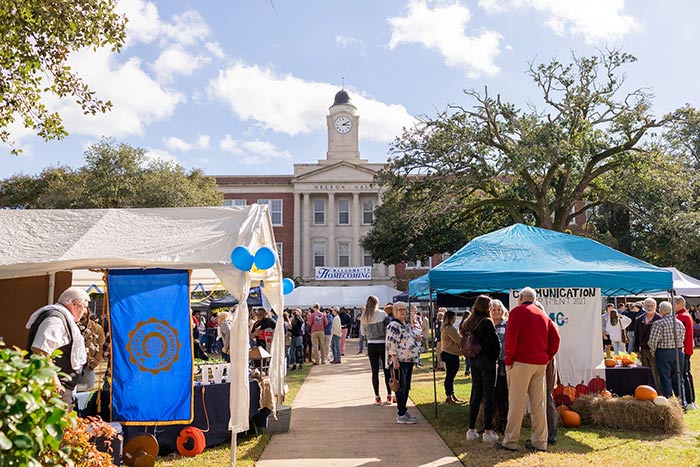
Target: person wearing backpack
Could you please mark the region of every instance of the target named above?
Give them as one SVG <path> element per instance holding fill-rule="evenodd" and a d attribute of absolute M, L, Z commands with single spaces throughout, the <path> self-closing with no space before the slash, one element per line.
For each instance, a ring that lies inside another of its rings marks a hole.
<path fill-rule="evenodd" d="M 62 350 L 62 355 L 53 357 L 53 362 L 61 371 L 60 375 L 54 375 L 54 385 L 62 400 L 72 409 L 73 392 L 79 380 L 83 367 L 87 362 L 87 355 L 84 339 L 77 324 L 87 311 L 90 297 L 83 289 L 76 287 L 70 287 L 61 294 L 56 304 L 43 307 L 33 313 L 25 326 L 29 331 L 27 349 L 36 354 L 52 355 L 55 350 Z"/>
<path fill-rule="evenodd" d="M 472 387 L 469 405 L 469 428 L 466 434 L 467 441 L 475 441 L 480 437 L 476 429 L 476 422 L 482 402 L 484 402 L 484 429 L 482 441 L 486 443 L 497 441 L 498 437 L 492 427 L 494 390 L 496 378 L 496 366 L 500 351 L 500 342 L 493 322 L 490 317 L 491 300 L 489 296 L 479 295 L 476 300 L 468 318 L 460 324 L 460 332 L 462 336 L 460 343 L 460 350 L 470 360 L 472 376 Z"/>

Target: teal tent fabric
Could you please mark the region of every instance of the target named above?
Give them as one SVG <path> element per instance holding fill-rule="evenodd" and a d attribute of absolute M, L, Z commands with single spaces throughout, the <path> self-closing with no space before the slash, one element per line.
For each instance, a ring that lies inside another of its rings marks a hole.
<path fill-rule="evenodd" d="M 671 272 L 644 262 L 587 238 L 520 224 L 515 225 L 475 238 L 445 261 L 429 271 L 428 275 L 430 288 L 439 292 L 454 294 L 473 292 L 503 292 L 528 286 L 536 288 L 581 287 L 601 288 L 602 294 L 607 296 L 639 294 L 669 290 L 673 287 Z"/>
<path fill-rule="evenodd" d="M 430 297 L 430 284 L 428 274 L 424 274 L 424 275 L 410 281 L 408 287 L 408 296 L 412 300 L 428 300 Z"/>

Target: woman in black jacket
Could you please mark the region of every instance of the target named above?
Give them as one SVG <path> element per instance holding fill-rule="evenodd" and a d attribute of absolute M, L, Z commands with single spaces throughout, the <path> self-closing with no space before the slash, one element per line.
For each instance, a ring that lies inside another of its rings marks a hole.
<path fill-rule="evenodd" d="M 496 366 L 500 351 L 500 343 L 493 322 L 490 317 L 490 308 L 491 300 L 488 296 L 480 295 L 475 302 L 468 318 L 460 324 L 460 332 L 463 337 L 468 333 L 472 333 L 481 347 L 479 354 L 470 360 L 472 376 L 472 389 L 470 399 L 469 428 L 466 434 L 467 441 L 473 441 L 479 439 L 479 435 L 475 428 L 478 415 L 482 401 L 484 402 L 484 411 L 483 415 L 484 425 L 483 442 L 490 443 L 498 441 L 498 436 L 493 430 L 492 424 L 493 412 L 493 399 L 496 375 Z"/>

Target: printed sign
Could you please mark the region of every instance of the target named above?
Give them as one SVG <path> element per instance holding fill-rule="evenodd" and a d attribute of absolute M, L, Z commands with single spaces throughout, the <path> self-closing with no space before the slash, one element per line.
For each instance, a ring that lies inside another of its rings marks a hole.
<path fill-rule="evenodd" d="M 315 267 L 316 276 L 316 280 L 370 280 L 371 278 L 372 267 L 369 266 L 365 267 Z"/>
<path fill-rule="evenodd" d="M 539 302 L 543 305 L 545 312 L 558 327 L 561 339 L 559 351 L 556 357 L 556 361 L 561 380 L 564 385 L 570 384 L 574 386 L 584 381 L 586 383 L 597 375 L 604 378 L 604 373 L 596 372 L 595 368 L 601 363 L 602 353 L 602 346 L 601 311 L 602 303 L 600 289 L 592 288 L 543 288 L 536 289 Z M 510 291 L 510 308 L 517 306 L 518 302 L 519 291 Z"/>

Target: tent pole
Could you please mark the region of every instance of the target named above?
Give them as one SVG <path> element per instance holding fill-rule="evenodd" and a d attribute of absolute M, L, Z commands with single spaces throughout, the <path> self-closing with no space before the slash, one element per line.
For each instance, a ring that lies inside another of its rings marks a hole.
<path fill-rule="evenodd" d="M 436 381 L 436 370 L 437 362 L 435 352 L 435 347 L 434 330 L 436 323 L 434 320 L 436 314 L 434 311 L 433 295 L 433 291 L 431 288 L 429 291 L 429 312 L 431 316 L 430 320 L 431 324 L 431 333 L 432 371 L 433 375 L 434 397 L 434 407 L 435 417 L 437 420 L 438 414 L 437 402 Z"/>
<path fill-rule="evenodd" d="M 230 467 L 236 467 L 236 463 L 237 441 L 237 434 L 235 430 L 233 430 L 232 433 L 230 452 Z"/>
<path fill-rule="evenodd" d="M 674 340 L 674 355 L 676 363 L 676 370 L 677 386 L 680 393 L 680 399 L 684 408 L 686 403 L 685 398 L 685 392 L 682 388 L 681 381 L 681 373 L 678 348 L 679 346 L 678 337 L 676 331 L 676 327 L 675 323 L 676 319 L 675 300 L 675 290 L 671 289 L 669 292 L 671 299 L 672 310 L 672 314 L 674 322 L 673 332 Z"/>

